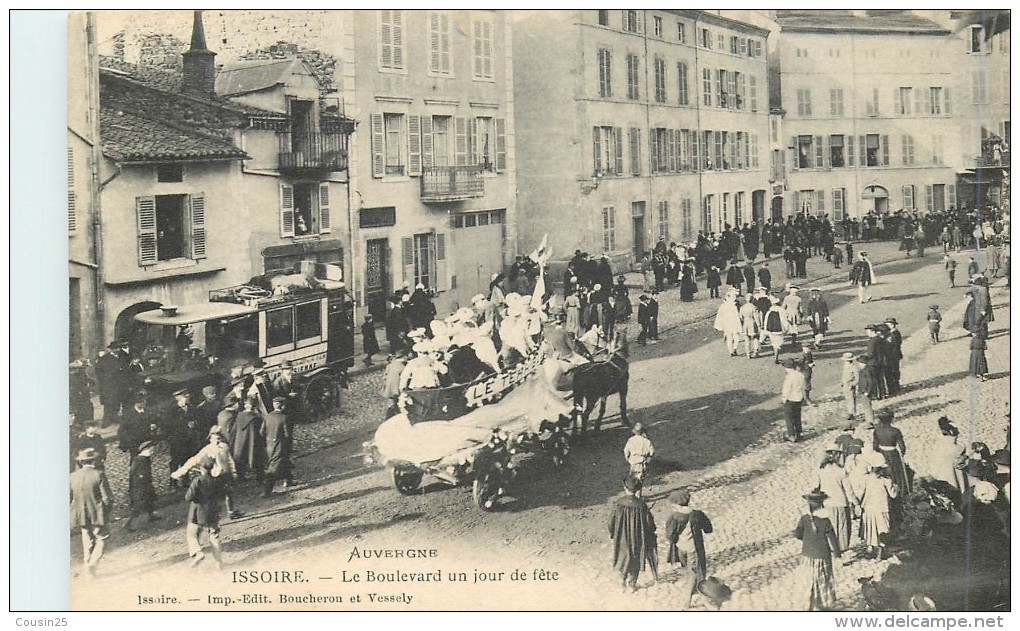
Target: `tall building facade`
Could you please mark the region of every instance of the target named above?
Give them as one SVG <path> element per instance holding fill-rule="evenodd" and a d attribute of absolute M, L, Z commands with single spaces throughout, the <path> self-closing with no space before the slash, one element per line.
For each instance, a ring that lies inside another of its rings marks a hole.
<path fill-rule="evenodd" d="M 781 83 L 777 113 L 781 115 L 782 144 L 787 158 L 782 200 L 784 216 L 799 213 L 826 215 L 838 222 L 845 216 L 859 217 L 869 212 L 941 211 L 957 205 L 957 172 L 962 151 L 960 129 L 966 104 L 951 30 L 929 19 L 909 13 L 877 14 L 832 11 L 782 12 L 778 12 L 778 77 Z"/>
<path fill-rule="evenodd" d="M 217 95 L 237 102 L 281 112 L 290 120 L 309 123 L 303 127 L 286 124 L 291 148 L 300 137 L 331 132 L 318 126 L 318 111 L 336 111 L 358 123 L 345 158 L 347 168 L 339 172 L 324 171 L 307 162 L 286 162 L 284 172 L 278 168 L 275 145 L 266 160 L 250 156 L 243 164 L 246 173 L 261 174 L 261 180 L 251 182 L 251 202 L 247 209 L 259 227 L 259 243 L 250 246 L 259 268 L 269 264 L 265 258 L 339 257 L 359 305 L 382 319 L 387 297 L 403 285 L 422 284 L 435 292 L 435 302 L 440 314 L 467 305 L 474 294 L 486 292 L 492 275 L 502 270 L 516 252 L 516 212 L 513 115 L 511 23 L 508 12 L 487 10 L 414 11 L 410 10 L 302 11 L 206 11 L 205 26 L 218 66 Z M 106 28 L 100 38 L 107 51 L 130 62 L 172 68 L 180 64 L 190 27 L 190 12 L 156 11 L 137 13 Z M 302 94 L 296 81 L 285 86 L 279 71 L 296 59 L 313 75 L 321 91 L 318 99 Z M 321 186 L 328 186 L 328 223 L 323 224 Z M 294 226 L 282 221 L 293 204 Z M 302 217 L 308 233 L 298 234 L 297 217 Z"/>
<path fill-rule="evenodd" d="M 667 241 L 692 241 L 699 231 L 710 232 L 764 218 L 767 192 L 768 99 L 766 81 L 766 29 L 704 11 L 615 10 L 522 12 L 514 26 L 514 80 L 521 250 L 531 250 L 546 234 L 557 258 L 569 258 L 576 249 L 610 256 L 616 269 L 630 267 L 661 238 Z"/>

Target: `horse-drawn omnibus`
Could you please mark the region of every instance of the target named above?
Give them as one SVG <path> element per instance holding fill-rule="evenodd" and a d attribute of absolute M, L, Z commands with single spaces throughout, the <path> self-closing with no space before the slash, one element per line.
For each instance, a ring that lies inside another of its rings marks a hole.
<path fill-rule="evenodd" d="M 147 345 L 142 353 L 147 392 L 157 407 L 167 404 L 172 392 L 183 388 L 195 393 L 205 386 L 214 384 L 222 396 L 231 379 L 248 366 L 264 368 L 271 378 L 278 374 L 283 361 L 291 362 L 299 392 L 300 418 L 316 421 L 339 406 L 340 387 L 346 385 L 346 372 L 354 363 L 353 299 L 339 278 L 337 266 L 316 264 L 305 273 L 254 278 L 247 284 L 210 291 L 208 302 L 177 306 L 169 305 L 137 314 L 134 319 L 145 326 L 141 335 Z"/>

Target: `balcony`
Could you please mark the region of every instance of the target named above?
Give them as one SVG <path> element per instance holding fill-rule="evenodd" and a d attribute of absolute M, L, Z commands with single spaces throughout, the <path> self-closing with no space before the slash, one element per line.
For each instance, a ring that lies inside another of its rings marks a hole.
<path fill-rule="evenodd" d="M 427 167 L 423 168 L 421 180 L 421 201 L 425 203 L 436 203 L 456 201 L 484 196 L 484 180 L 481 174 L 483 169 L 479 166 L 454 166 L 452 167 Z"/>
<path fill-rule="evenodd" d="M 279 134 L 279 168 L 281 172 L 301 173 L 314 172 L 333 172 L 346 170 L 348 163 L 348 135 L 340 133 L 324 133 L 320 132 L 298 133 L 284 132 Z"/>

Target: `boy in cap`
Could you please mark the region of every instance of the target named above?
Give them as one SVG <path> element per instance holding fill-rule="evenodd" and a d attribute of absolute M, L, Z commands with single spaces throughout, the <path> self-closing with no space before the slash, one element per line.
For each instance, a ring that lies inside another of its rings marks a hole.
<path fill-rule="evenodd" d="M 939 311 L 939 305 L 933 303 L 929 308 L 926 318 L 928 325 L 930 337 L 933 343 L 939 343 L 939 338 L 942 317 Z"/>
<path fill-rule="evenodd" d="M 96 568 L 104 550 L 106 539 L 110 536 L 108 527 L 112 516 L 113 495 L 104 472 L 96 466 L 97 452 L 92 448 L 85 448 L 78 453 L 76 460 L 80 468 L 70 475 L 71 502 L 70 509 L 72 523 L 70 527 L 80 529 L 83 546 L 83 560 L 90 578 L 95 576 Z"/>
<path fill-rule="evenodd" d="M 624 451 L 624 456 L 630 468 L 630 475 L 638 480 L 643 480 L 649 464 L 655 452 L 654 447 L 647 435 L 642 423 L 636 422 L 632 429 L 632 435 L 625 444 Z"/>
<path fill-rule="evenodd" d="M 96 452 L 96 456 L 94 460 L 94 466 L 101 471 L 104 467 L 104 463 L 107 456 L 107 450 L 103 436 L 99 432 L 99 421 L 93 419 L 85 420 L 85 431 L 78 436 L 76 444 L 80 450 L 91 448 Z"/>
<path fill-rule="evenodd" d="M 212 457 L 203 457 L 198 463 L 198 474 L 192 480 L 186 493 L 188 504 L 186 531 L 187 546 L 190 559 L 189 564 L 193 567 L 197 566 L 205 557 L 200 539 L 201 533 L 206 532 L 215 559 L 221 570 L 223 565 L 219 535 L 219 527 L 221 504 L 224 499 L 223 487 L 218 480 L 210 474 L 215 463 Z"/>
<path fill-rule="evenodd" d="M 610 537 L 613 542 L 613 567 L 620 574 L 624 591 L 636 592 L 636 582 L 641 570 L 648 567 L 657 581 L 657 554 L 654 518 L 648 506 L 640 496 L 642 485 L 641 481 L 629 476 L 624 481 L 625 496 L 614 503 L 613 510 L 608 524 Z"/>
<path fill-rule="evenodd" d="M 152 479 L 152 467 L 151 458 L 155 445 L 155 441 L 146 441 L 140 444 L 130 466 L 129 478 L 130 515 L 124 528 L 129 531 L 134 531 L 133 522 L 136 517 L 146 513 L 149 523 L 162 519 L 154 512 L 156 494 Z"/>
<path fill-rule="evenodd" d="M 693 560 L 693 570 L 699 582 L 705 579 L 707 574 L 706 555 L 704 541 L 704 534 L 712 533 L 713 529 L 711 521 L 706 514 L 699 510 L 690 508 L 691 493 L 688 488 L 682 487 L 668 496 L 673 510 L 667 521 L 665 531 L 669 546 L 667 563 L 678 563 L 683 567 L 688 567 Z"/>
<path fill-rule="evenodd" d="M 957 261 L 947 252 L 943 259 L 944 265 L 948 278 L 950 284 L 950 288 L 955 288 L 955 277 L 957 265 Z"/>
<path fill-rule="evenodd" d="M 802 429 L 801 411 L 806 398 L 805 389 L 805 375 L 799 370 L 798 362 L 792 359 L 783 360 L 783 366 L 786 371 L 785 378 L 782 387 L 782 398 L 784 409 L 784 417 L 786 422 L 787 432 L 785 439 L 789 442 L 797 442 L 801 439 Z"/>

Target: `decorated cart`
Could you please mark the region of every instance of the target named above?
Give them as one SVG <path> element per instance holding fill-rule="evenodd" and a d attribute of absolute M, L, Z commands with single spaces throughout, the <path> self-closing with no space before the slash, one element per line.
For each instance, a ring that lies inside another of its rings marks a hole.
<path fill-rule="evenodd" d="M 406 495 L 416 493 L 425 474 L 454 486 L 471 485 L 474 504 L 485 511 L 493 508 L 516 473 L 513 455 L 520 453 L 546 453 L 557 467 L 563 464 L 569 452 L 569 427 L 572 404 L 556 391 L 546 377 L 544 352 L 539 348 L 521 361 L 500 372 L 469 383 L 443 388 L 412 390 L 407 393 L 402 412 L 384 422 L 377 430 L 374 442 L 367 444 L 367 462 L 380 462 L 386 466 L 396 491 Z"/>

